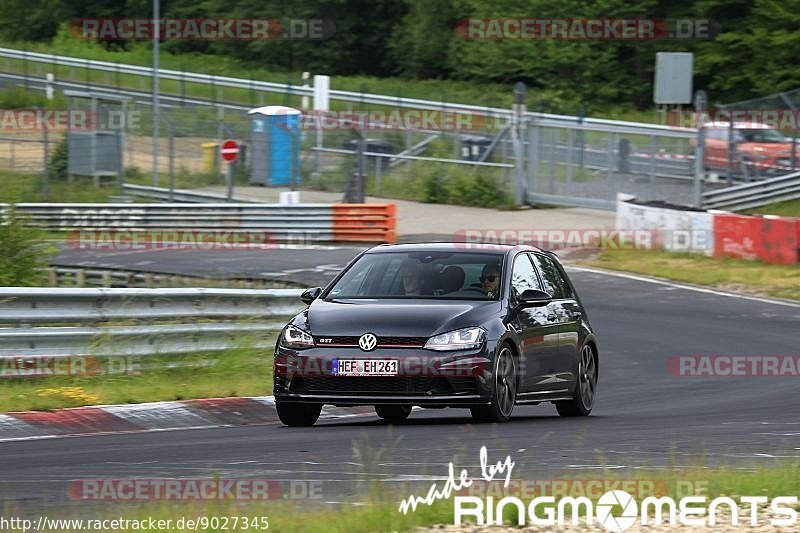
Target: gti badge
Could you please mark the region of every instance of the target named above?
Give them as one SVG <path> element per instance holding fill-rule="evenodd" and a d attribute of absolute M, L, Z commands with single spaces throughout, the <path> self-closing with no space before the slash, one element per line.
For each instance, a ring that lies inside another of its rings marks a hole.
<path fill-rule="evenodd" d="M 377 342 L 377 338 L 374 334 L 370 333 L 366 333 L 360 337 L 358 342 L 360 348 L 364 351 L 370 351 L 376 348 Z"/>

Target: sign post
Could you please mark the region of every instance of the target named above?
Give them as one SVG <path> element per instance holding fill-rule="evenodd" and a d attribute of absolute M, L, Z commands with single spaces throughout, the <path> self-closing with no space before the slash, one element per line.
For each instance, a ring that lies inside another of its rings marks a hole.
<path fill-rule="evenodd" d="M 233 179 L 232 170 L 233 164 L 236 160 L 240 151 L 239 143 L 235 140 L 227 139 L 222 144 L 220 148 L 220 154 L 223 160 L 227 162 L 226 175 L 227 200 L 232 202 L 233 196 Z"/>

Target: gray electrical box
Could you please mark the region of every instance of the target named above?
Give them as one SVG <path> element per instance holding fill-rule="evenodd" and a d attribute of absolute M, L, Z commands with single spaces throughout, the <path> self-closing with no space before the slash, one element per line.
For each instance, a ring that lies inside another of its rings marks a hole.
<path fill-rule="evenodd" d="M 97 131 L 85 132 L 69 131 L 68 136 L 68 173 L 72 175 L 85 176 L 115 176 L 119 175 L 122 157 L 121 148 L 121 132 L 109 131 Z"/>
<path fill-rule="evenodd" d="M 657 52 L 656 57 L 654 88 L 654 104 L 688 104 L 692 103 L 693 69 L 693 54 L 682 52 Z"/>

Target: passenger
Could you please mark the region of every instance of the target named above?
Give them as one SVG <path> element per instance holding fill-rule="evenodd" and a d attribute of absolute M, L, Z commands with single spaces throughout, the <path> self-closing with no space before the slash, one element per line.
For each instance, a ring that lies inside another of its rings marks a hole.
<path fill-rule="evenodd" d="M 410 296 L 422 295 L 422 274 L 421 265 L 416 261 L 408 260 L 403 263 L 402 268 L 403 284 L 404 294 Z"/>
<path fill-rule="evenodd" d="M 496 297 L 499 293 L 500 268 L 498 264 L 490 263 L 483 268 L 480 280 L 482 289 L 488 296 L 492 298 Z"/>

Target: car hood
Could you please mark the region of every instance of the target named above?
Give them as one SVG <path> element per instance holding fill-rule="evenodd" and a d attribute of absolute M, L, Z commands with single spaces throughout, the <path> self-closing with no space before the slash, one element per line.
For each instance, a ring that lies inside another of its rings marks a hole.
<path fill-rule="evenodd" d="M 303 313 L 306 327 L 316 336 L 341 336 L 360 335 L 366 332 L 372 332 L 379 336 L 400 336 L 427 337 L 446 331 L 480 325 L 500 311 L 500 303 L 496 301 L 468 301 L 394 300 L 390 301 L 362 300 L 317 300 Z"/>

